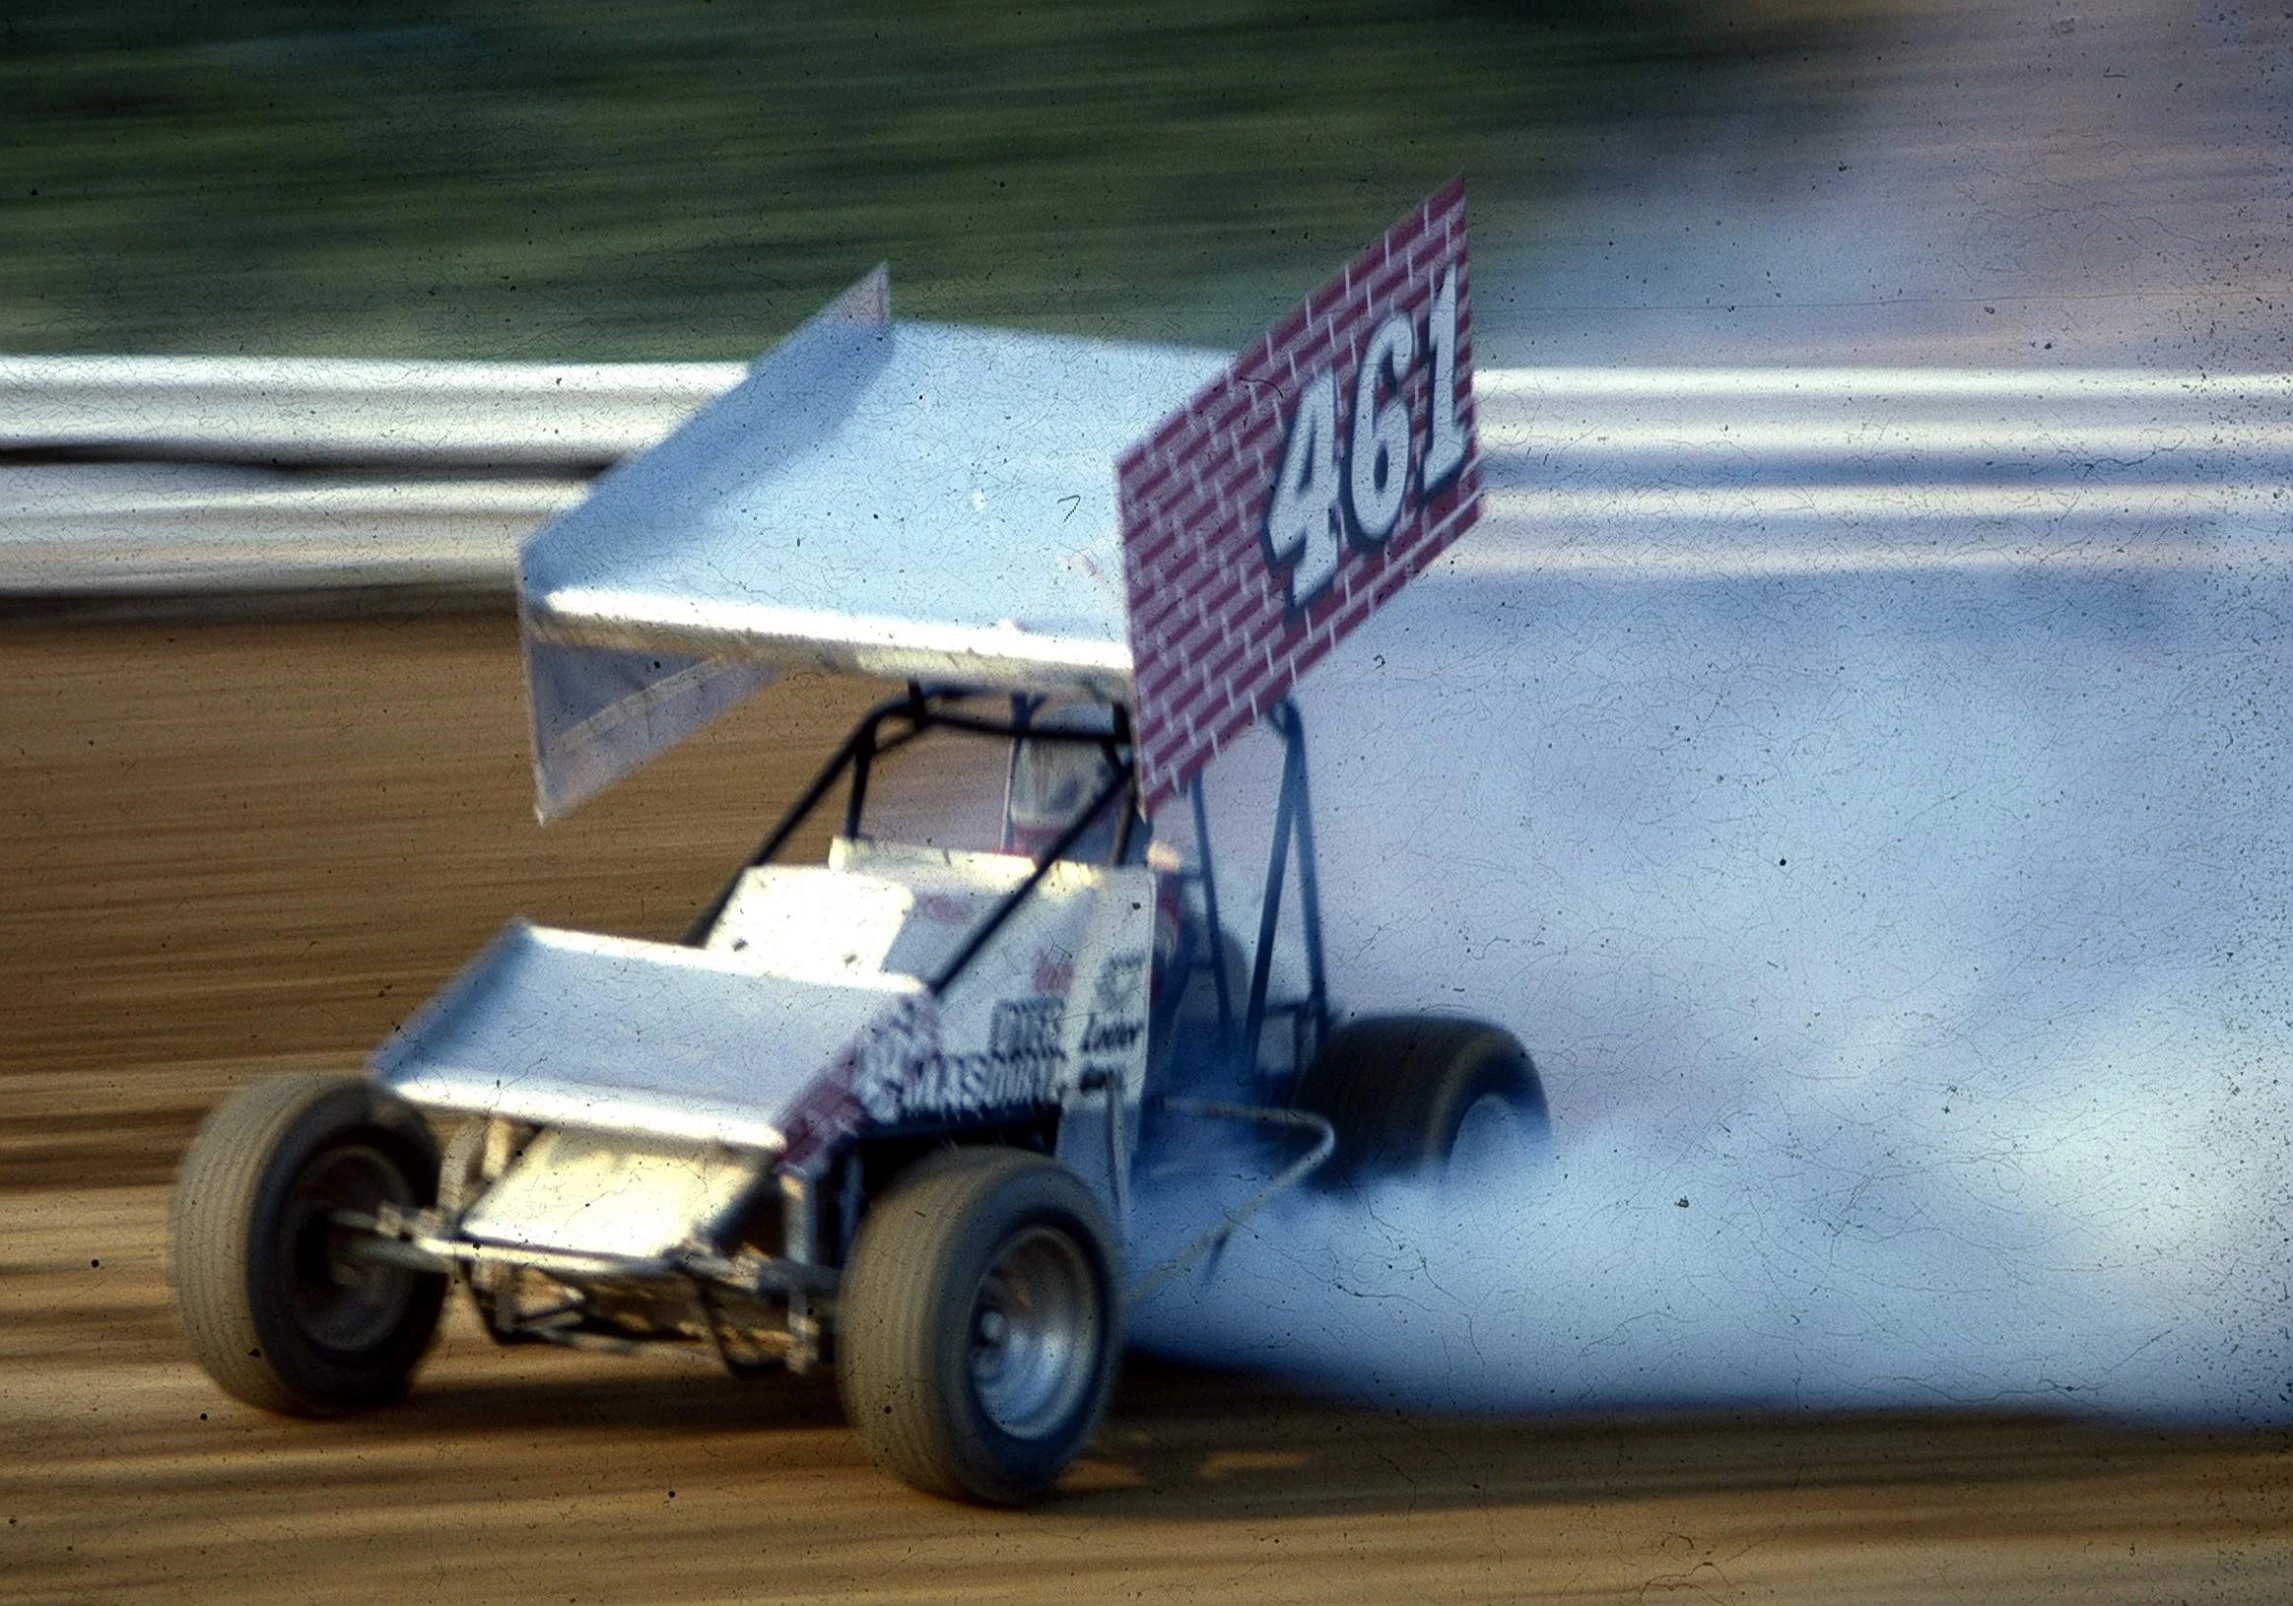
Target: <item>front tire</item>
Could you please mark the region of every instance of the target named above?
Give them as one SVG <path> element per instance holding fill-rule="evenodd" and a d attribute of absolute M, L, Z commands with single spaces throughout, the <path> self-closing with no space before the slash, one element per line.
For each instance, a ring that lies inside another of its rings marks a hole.
<path fill-rule="evenodd" d="M 912 1166 L 867 1212 L 845 1271 L 838 1311 L 837 1370 L 847 1416 L 879 1463 L 926 1493 L 1001 1505 L 1019 1504 L 1045 1492 L 1087 1443 L 1105 1411 L 1121 1351 L 1120 1308 L 1111 1235 L 1093 1195 L 1075 1174 L 1038 1154 L 979 1146 L 942 1151 Z"/>
<path fill-rule="evenodd" d="M 331 1219 L 336 1210 L 372 1215 L 383 1203 L 419 1210 L 435 1202 L 440 1159 L 428 1126 L 411 1106 L 362 1077 L 309 1072 L 245 1088 L 214 1109 L 195 1136 L 180 1167 L 172 1211 L 173 1271 L 179 1317 L 193 1354 L 219 1387 L 248 1404 L 287 1415 L 336 1415 L 396 1401 L 435 1332 L 447 1282 L 443 1275 L 350 1258 Z"/>
<path fill-rule="evenodd" d="M 1509 1032 L 1483 1022 L 1436 1017 L 1388 1017 L 1363 1020 L 1344 1027 L 1326 1040 L 1302 1079 L 1294 1103 L 1333 1122 L 1339 1143 L 1329 1174 L 1334 1181 L 1359 1183 L 1386 1177 L 1490 1174 L 1540 1164 L 1550 1152 L 1550 1125 L 1542 1089 L 1528 1052 Z"/>

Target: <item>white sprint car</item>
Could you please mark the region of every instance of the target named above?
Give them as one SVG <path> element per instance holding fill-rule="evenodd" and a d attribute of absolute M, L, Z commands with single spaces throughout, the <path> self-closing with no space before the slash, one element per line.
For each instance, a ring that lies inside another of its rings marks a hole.
<path fill-rule="evenodd" d="M 826 668 L 895 682 L 679 944 L 513 925 L 374 1055 L 369 1076 L 293 1075 L 245 1089 L 210 1114 L 181 1165 L 173 1262 L 182 1324 L 200 1363 L 229 1394 L 271 1411 L 331 1415 L 399 1397 L 458 1282 L 497 1341 L 610 1347 L 710 1343 L 733 1370 L 833 1363 L 851 1421 L 882 1462 L 924 1490 L 998 1503 L 1042 1493 L 1086 1444 L 1111 1394 L 1127 1302 L 1214 1247 L 1242 1216 L 1321 1166 L 1339 1177 L 1442 1166 L 1464 1144 L 1525 1159 L 1543 1142 L 1546 1111 L 1529 1055 L 1504 1028 L 1452 1017 L 1334 1019 L 1326 993 L 1303 722 L 1288 693 L 1295 679 L 1470 524 L 1478 508 L 1462 191 L 1452 184 L 1234 363 L 1192 351 L 894 322 L 881 269 L 757 364 L 748 378 L 527 542 L 519 570 L 542 815 L 568 810 L 787 667 Z M 1190 1146 L 1141 1133 L 1207 1122 L 1255 1135 L 1263 1181 L 1156 1268 L 1125 1267 L 1126 1217 L 1142 1148 L 1183 1169 Z M 1202 770 L 1253 727 L 1273 736 L 1272 838 L 1241 930 L 1222 911 Z M 836 810 L 824 865 L 778 862 L 822 810 Z"/>

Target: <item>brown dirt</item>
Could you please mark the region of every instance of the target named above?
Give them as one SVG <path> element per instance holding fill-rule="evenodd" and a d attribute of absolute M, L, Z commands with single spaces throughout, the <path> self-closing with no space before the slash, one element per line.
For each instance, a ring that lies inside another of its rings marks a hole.
<path fill-rule="evenodd" d="M 238 1082 L 288 1063 L 351 1063 L 511 913 L 645 935 L 678 930 L 867 694 L 848 685 L 789 684 L 559 828 L 530 823 L 514 631 L 497 616 L 230 626 L 23 627 L 0 634 L 0 758 L 8 778 L 0 878 L 0 1600 L 597 1600 L 814 1598 L 1229 1599 L 2283 1600 L 2293 1589 L 2293 1456 L 2284 1435 L 2175 1433 L 1986 1417 L 1458 1419 L 1344 1409 L 1242 1380 L 1135 1365 L 1114 1422 L 1056 1500 L 1030 1514 L 985 1513 L 917 1497 L 868 1468 L 823 1378 L 737 1383 L 680 1356 L 621 1361 L 493 1348 L 458 1314 L 404 1408 L 358 1421 L 312 1424 L 267 1419 L 223 1400 L 183 1355 L 164 1286 L 166 1176 L 201 1109 Z"/>

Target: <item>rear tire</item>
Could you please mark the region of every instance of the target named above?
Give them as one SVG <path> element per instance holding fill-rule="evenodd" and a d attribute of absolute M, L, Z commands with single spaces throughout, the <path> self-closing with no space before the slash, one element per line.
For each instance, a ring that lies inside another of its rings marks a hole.
<path fill-rule="evenodd" d="M 1075 1174 L 1039 1155 L 1015 1149 L 976 1147 L 941 1151 L 916 1164 L 868 1209 L 844 1273 L 837 1318 L 837 1380 L 848 1418 L 880 1464 L 926 1493 L 1001 1505 L 1019 1504 L 1045 1492 L 1087 1443 L 1105 1411 L 1121 1351 L 1120 1308 L 1111 1235 L 1094 1197 Z"/>
<path fill-rule="evenodd" d="M 172 1212 L 172 1259 L 179 1318 L 194 1356 L 224 1391 L 261 1409 L 293 1415 L 335 1415 L 396 1401 L 434 1334 L 446 1286 L 444 1275 L 349 1258 L 327 1220 L 337 1208 L 371 1214 L 383 1202 L 418 1210 L 435 1202 L 439 1156 L 428 1126 L 412 1107 L 363 1077 L 306 1072 L 243 1089 L 214 1110 L 196 1133 L 179 1170 Z"/>
<path fill-rule="evenodd" d="M 1295 1104 L 1331 1120 L 1339 1142 L 1328 1176 L 1338 1182 L 1363 1182 L 1391 1176 L 1481 1172 L 1499 1172 L 1540 1164 L 1550 1152 L 1550 1123 L 1542 1090 L 1530 1055 L 1510 1033 L 1482 1022 L 1432 1017 L 1387 1017 L 1356 1021 L 1325 1041 L 1299 1086 Z"/>

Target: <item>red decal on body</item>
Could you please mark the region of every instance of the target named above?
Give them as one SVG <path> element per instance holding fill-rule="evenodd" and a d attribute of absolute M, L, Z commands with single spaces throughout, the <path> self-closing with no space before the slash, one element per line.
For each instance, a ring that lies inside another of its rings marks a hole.
<path fill-rule="evenodd" d="M 816 1176 L 851 1137 L 873 1122 L 898 1119 L 902 1091 L 917 1080 L 941 1052 L 939 1011 L 929 994 L 914 994 L 902 998 L 854 1037 L 783 1115 L 779 1124 L 788 1143 L 778 1164 L 801 1175 Z"/>
<path fill-rule="evenodd" d="M 1074 973 L 1074 960 L 1071 954 L 1039 950 L 1034 959 L 1032 980 L 1035 994 L 1063 996 L 1072 988 Z"/>

